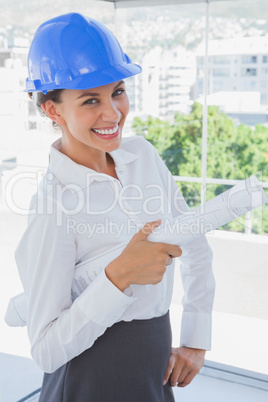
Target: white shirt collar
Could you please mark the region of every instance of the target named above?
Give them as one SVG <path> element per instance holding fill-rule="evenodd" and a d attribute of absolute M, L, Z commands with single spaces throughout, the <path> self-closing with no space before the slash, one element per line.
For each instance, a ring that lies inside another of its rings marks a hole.
<path fill-rule="evenodd" d="M 82 189 L 84 188 L 94 181 L 103 181 L 112 180 L 112 177 L 106 174 L 99 173 L 94 170 L 79 164 L 78 164 L 61 152 L 59 150 L 61 139 L 60 138 L 51 145 L 50 152 L 50 156 L 49 171 L 64 185 L 73 189 L 73 184 L 78 185 Z M 115 167 L 117 172 L 121 171 L 123 175 L 125 165 L 131 163 L 140 157 L 140 156 L 128 151 L 123 148 L 124 141 L 123 139 L 119 149 L 111 152 L 110 153 L 115 163 Z"/>

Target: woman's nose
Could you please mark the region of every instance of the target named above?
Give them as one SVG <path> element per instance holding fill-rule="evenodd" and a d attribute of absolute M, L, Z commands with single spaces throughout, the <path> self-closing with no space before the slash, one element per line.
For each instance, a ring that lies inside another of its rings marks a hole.
<path fill-rule="evenodd" d="M 119 111 L 115 101 L 111 100 L 109 102 L 105 103 L 103 110 L 102 116 L 102 120 L 104 121 L 117 122 L 120 120 L 121 115 L 120 111 Z"/>

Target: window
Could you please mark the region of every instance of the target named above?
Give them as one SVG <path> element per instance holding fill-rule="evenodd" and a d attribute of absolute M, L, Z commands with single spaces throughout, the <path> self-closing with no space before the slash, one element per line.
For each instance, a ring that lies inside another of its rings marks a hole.
<path fill-rule="evenodd" d="M 6 60 L 10 58 L 10 52 L 4 51 L 2 48 L 2 51 L 0 53 L 0 67 L 4 67 L 5 65 Z"/>
<path fill-rule="evenodd" d="M 213 76 L 218 77 L 228 77 L 229 75 L 229 71 L 228 69 L 220 68 L 213 68 L 212 71 Z"/>
<path fill-rule="evenodd" d="M 242 76 L 256 76 L 257 74 L 257 69 L 255 68 L 243 68 L 242 71 Z"/>
<path fill-rule="evenodd" d="M 190 207 L 198 205 L 201 199 L 202 109 L 204 98 L 205 78 L 208 82 L 208 143 L 207 176 L 211 180 L 207 185 L 207 199 L 229 188 L 225 181 L 245 178 L 252 173 L 251 167 L 256 166 L 256 173 L 264 182 L 268 182 L 267 126 L 268 90 L 267 83 L 268 68 L 264 65 L 260 66 L 261 81 L 257 81 L 257 63 L 268 64 L 268 59 L 265 38 L 268 34 L 267 24 L 257 24 L 268 11 L 267 0 L 209 1 L 210 17 L 208 71 L 205 71 L 205 24 L 206 2 L 144 7 L 113 8 L 113 3 L 99 1 L 75 5 L 76 10 L 101 20 L 116 34 L 125 51 L 130 55 L 133 62 L 143 65 L 143 74 L 127 81 L 131 112 L 127 123 L 128 133 L 134 133 L 131 127 L 134 115 L 151 124 L 147 129 L 147 139 L 152 139 L 155 131 L 164 133 L 156 147 L 174 175 L 186 178 L 177 181 Z M 267 308 L 268 304 L 267 281 L 267 240 L 268 226 L 267 207 L 232 223 L 208 237 L 214 252 L 214 268 L 217 284 L 214 308 L 213 349 L 208 355 L 208 359 L 253 371 L 267 374 Z M 22 208 L 27 209 L 30 197 L 47 164 L 50 144 L 57 138 L 57 134 L 52 133 L 48 125 L 34 110 L 23 90 L 22 79 L 25 75 L 25 59 L 20 67 L 10 63 L 10 51 L 2 40 L 3 49 L 0 53 L 0 100 L 1 104 L 0 123 L 5 136 L 1 141 L 0 154 L 17 157 L 18 170 L 27 165 L 29 177 L 14 194 Z M 4 214 L 0 243 L 4 250 L 0 266 L 5 267 L 4 286 L 11 289 L 9 297 L 22 291 L 12 253 L 26 225 L 26 217 L 12 214 L 7 209 Z M 49 13 L 47 3 L 53 3 L 53 16 L 65 12 L 73 11 L 73 4 L 48 0 L 44 6 L 44 12 L 29 9 L 25 1 L 24 18 L 31 14 L 31 33 L 43 21 L 45 13 Z M 20 333 L 17 337 L 24 340 L 5 348 L 4 352 L 29 356 L 27 336 Z M 145 66 L 150 50 L 161 47 L 161 55 L 152 65 L 154 72 Z M 178 268 L 176 272 L 176 282 L 173 304 L 179 307 L 183 292 L 181 288 Z M 1 178 L 3 190 L 14 170 L 8 169 Z M 171 138 L 175 143 L 174 148 L 165 153 L 164 149 Z M 14 330 L 4 327 L 6 338 L 15 336 Z M 13 59 L 22 59 L 22 50 L 15 49 Z M 19 31 L 14 28 L 14 36 L 19 32 L 26 37 L 26 31 L 22 23 Z M 184 133 L 188 130 L 183 143 L 177 133 Z M 150 79 L 154 86 L 155 92 L 147 86 Z M 9 13 L 16 13 L 14 7 Z M 1 300 L 5 306 L 7 300 Z"/>
<path fill-rule="evenodd" d="M 214 80 L 213 83 L 213 92 L 217 92 L 222 90 L 224 87 L 224 82 L 222 81 L 218 81 Z"/>
<path fill-rule="evenodd" d="M 224 65 L 226 64 L 230 64 L 231 61 L 229 57 L 227 56 L 212 56 L 210 59 L 213 64 L 220 64 Z"/>
<path fill-rule="evenodd" d="M 242 58 L 242 63 L 245 64 L 253 64 L 257 63 L 257 56 L 249 55 L 243 55 Z"/>
<path fill-rule="evenodd" d="M 262 93 L 261 96 L 261 102 L 264 104 L 268 104 L 268 97 L 267 93 Z"/>
<path fill-rule="evenodd" d="M 211 22 L 210 38 L 218 41 L 218 49 L 224 49 L 228 46 L 230 57 L 238 59 L 238 63 L 233 65 L 238 76 L 231 75 L 223 85 L 221 98 L 211 98 L 208 94 L 209 104 L 222 109 L 228 117 L 229 124 L 233 126 L 232 133 L 222 138 L 224 143 L 237 148 L 233 158 L 228 160 L 228 156 L 219 150 L 218 158 L 225 159 L 224 165 L 229 167 L 224 172 L 215 156 L 217 152 L 217 145 L 209 139 L 213 135 L 211 130 L 208 136 L 208 176 L 236 178 L 246 176 L 246 170 L 241 176 L 239 172 L 240 160 L 244 152 L 240 146 L 247 142 L 242 139 L 248 136 L 250 150 L 242 163 L 244 167 L 255 163 L 254 172 L 268 182 L 268 160 L 265 156 L 265 140 L 258 140 L 262 135 L 266 136 L 267 119 L 266 115 L 268 88 L 263 86 L 261 82 L 255 79 L 259 74 L 257 67 L 257 62 L 267 63 L 267 38 L 267 26 L 262 25 L 254 32 L 250 33 L 247 29 L 254 21 L 261 20 L 264 2 L 260 0 L 254 2 L 247 0 L 242 3 L 238 2 L 221 1 L 210 4 L 210 19 L 219 18 L 231 27 L 236 21 L 240 21 L 241 32 L 228 35 L 228 27 L 220 40 Z M 259 250 L 263 253 L 268 244 L 267 237 L 268 228 L 265 223 L 267 216 L 267 206 L 260 211 L 253 211 L 251 215 L 251 223 L 245 219 L 234 222 L 229 228 L 232 232 L 221 231 L 222 241 L 209 236 L 209 241 L 214 251 L 215 271 L 217 286 L 214 308 L 214 320 L 225 320 L 230 331 L 217 327 L 216 322 L 214 329 L 214 350 L 208 354 L 208 358 L 254 371 L 268 373 L 263 358 L 255 358 L 250 351 L 246 359 L 243 351 L 246 345 L 252 339 L 262 339 L 261 331 L 267 331 L 268 326 L 267 313 L 261 307 L 263 303 L 268 303 L 268 295 L 260 283 L 266 278 L 261 274 L 262 268 L 262 262 L 258 266 L 257 271 L 253 272 L 251 255 Z M 227 258 L 223 257 L 221 247 L 225 243 L 233 246 L 229 249 L 230 254 Z M 253 236 L 242 237 L 236 232 L 259 233 L 256 239 L 258 243 L 253 243 Z M 262 158 L 263 165 L 255 164 L 258 158 Z M 214 188 L 212 184 L 207 186 L 208 193 Z M 237 136 L 237 141 L 232 144 L 232 136 Z M 245 254 L 241 253 L 240 247 L 244 248 Z M 211 173 L 214 168 L 219 172 Z"/>

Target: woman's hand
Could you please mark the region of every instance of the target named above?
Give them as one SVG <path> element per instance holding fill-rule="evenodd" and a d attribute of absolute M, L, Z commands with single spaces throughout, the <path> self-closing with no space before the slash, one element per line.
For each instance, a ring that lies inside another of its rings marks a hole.
<path fill-rule="evenodd" d="M 142 285 L 151 284 L 156 284 L 161 281 L 166 270 L 166 266 L 171 265 L 173 257 L 179 257 L 182 253 L 182 252 L 179 246 L 158 242 L 151 242 L 147 240 L 148 235 L 162 222 L 159 219 L 158 221 L 146 223 L 132 238 L 119 257 L 112 261 L 105 269 L 106 274 L 109 280 L 122 291 L 127 288 L 130 284 L 138 284 Z"/>
<path fill-rule="evenodd" d="M 202 349 L 198 349 L 183 347 L 177 348 L 172 348 L 172 350 L 167 369 L 165 375 L 164 382 L 164 386 L 169 379 L 169 384 L 173 387 L 177 385 L 179 387 L 184 387 L 188 385 L 193 379 L 197 375 L 204 364 L 206 351 Z"/>

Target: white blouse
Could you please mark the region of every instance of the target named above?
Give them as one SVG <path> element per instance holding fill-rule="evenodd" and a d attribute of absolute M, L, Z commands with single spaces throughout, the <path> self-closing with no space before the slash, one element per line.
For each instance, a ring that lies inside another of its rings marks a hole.
<path fill-rule="evenodd" d="M 52 372 L 93 345 L 94 341 L 105 332 L 108 327 L 121 320 L 146 319 L 166 314 L 171 302 L 174 273 L 174 262 L 168 267 L 162 281 L 156 285 L 134 285 L 122 292 L 106 277 L 105 270 L 101 271 L 81 295 L 72 302 L 71 287 L 76 265 L 130 239 L 145 223 L 159 219 L 165 220 L 173 218 L 189 210 L 174 179 L 153 146 L 141 137 L 136 136 L 123 139 L 120 148 L 110 154 L 114 160 L 119 181 L 108 175 L 99 173 L 76 163 L 58 150 L 60 139 L 52 144 L 48 170 L 31 202 L 28 226 L 15 252 L 16 261 L 27 300 L 27 325 L 33 359 L 44 372 Z M 211 314 L 215 287 L 212 269 L 212 254 L 204 236 L 182 248 L 181 265 L 181 273 L 185 294 L 183 298 L 183 314 L 181 326 L 181 345 L 197 348 L 210 349 L 211 337 Z"/>

